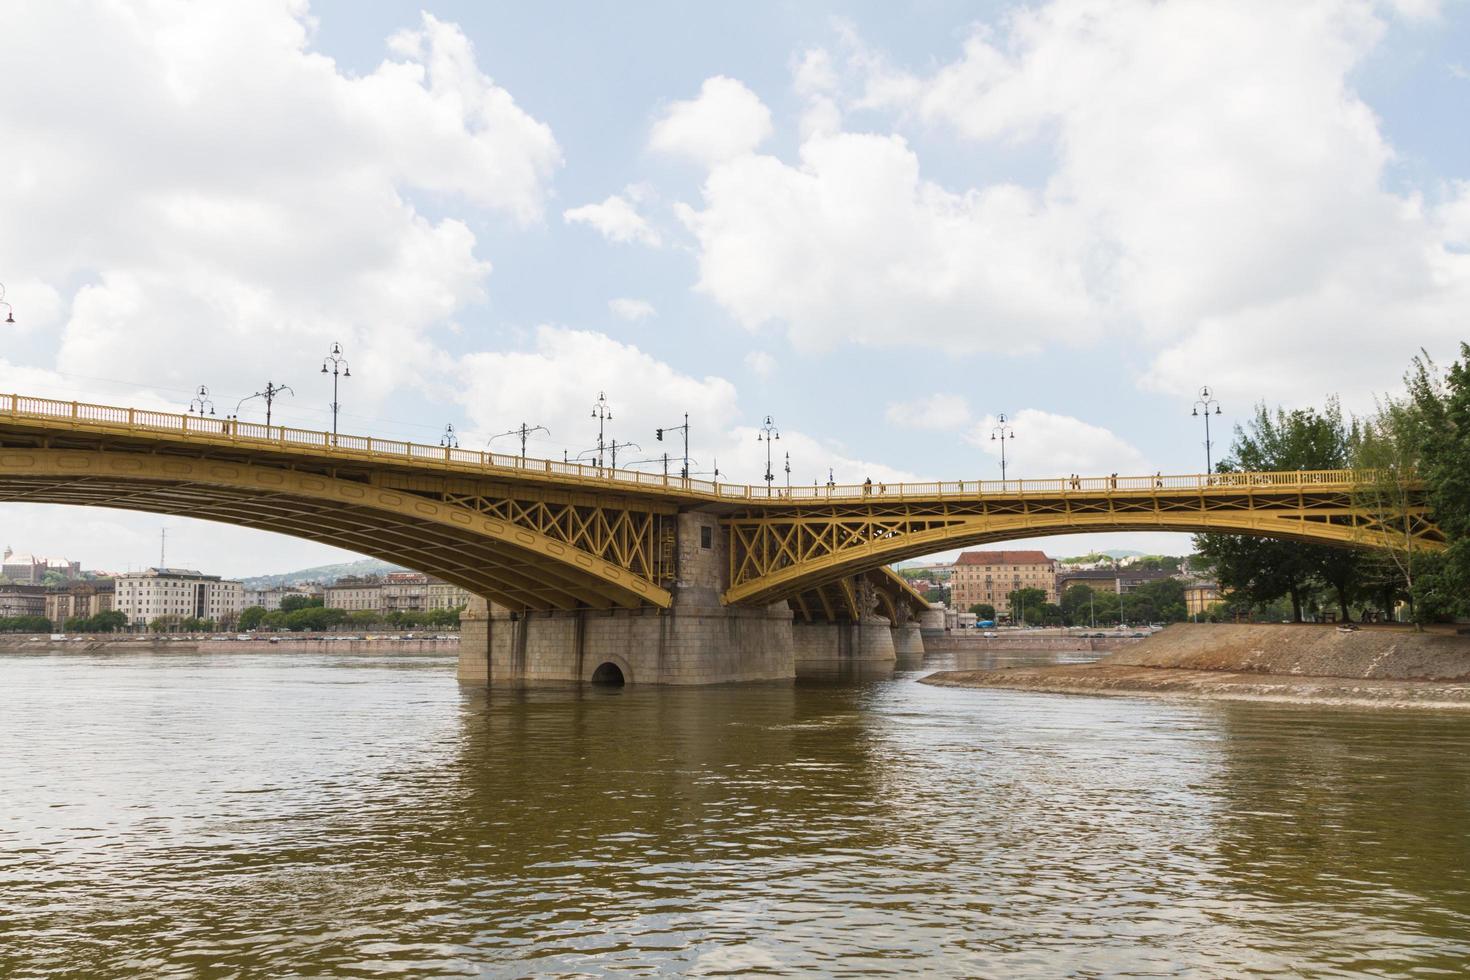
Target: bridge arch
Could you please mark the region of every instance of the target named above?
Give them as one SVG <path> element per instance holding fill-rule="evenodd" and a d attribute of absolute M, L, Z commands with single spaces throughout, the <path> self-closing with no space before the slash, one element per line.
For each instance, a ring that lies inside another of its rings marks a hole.
<path fill-rule="evenodd" d="M 1007 541 L 1081 533 L 1154 531 L 1185 533 L 1229 533 L 1351 548 L 1385 548 L 1401 542 L 1401 536 L 1380 527 L 1344 502 L 1342 507 L 1282 510 L 1213 510 L 1208 508 L 1174 511 L 1027 514 L 1019 513 L 958 516 L 923 526 L 898 521 L 861 528 L 848 514 L 833 520 L 830 527 L 811 528 L 770 514 L 753 520 L 734 519 L 729 523 L 732 540 L 732 584 L 723 597 L 727 603 L 767 603 L 789 598 L 835 580 L 900 561 L 948 550 Z M 1439 547 L 1441 539 L 1421 516 L 1424 547 Z M 824 545 L 801 540 L 804 534 Z"/>
<path fill-rule="evenodd" d="M 595 554 L 511 520 L 406 489 L 347 479 L 331 473 L 238 461 L 130 451 L 16 448 L 0 450 L 0 501 L 95 506 L 189 517 L 281 533 L 340 547 L 425 571 L 514 610 L 630 607 L 647 604 L 668 606 L 670 594 L 653 582 Z"/>

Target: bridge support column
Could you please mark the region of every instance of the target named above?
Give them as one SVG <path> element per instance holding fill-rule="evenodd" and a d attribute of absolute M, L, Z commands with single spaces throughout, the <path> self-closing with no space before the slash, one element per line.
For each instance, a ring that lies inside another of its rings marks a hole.
<path fill-rule="evenodd" d="M 714 515 L 687 513 L 679 515 L 673 607 L 655 608 L 515 613 L 493 605 L 482 622 L 471 614 L 463 619 L 459 676 L 466 683 L 592 682 L 620 678 L 623 683 L 685 685 L 794 678 L 792 613 L 785 600 L 768 606 L 726 606 L 721 601 L 728 566 L 727 539 Z"/>
<path fill-rule="evenodd" d="M 921 656 L 925 653 L 925 649 L 919 623 L 912 620 L 892 627 L 892 640 L 895 653 L 898 657 L 912 656 Z"/>
<path fill-rule="evenodd" d="M 792 630 L 796 664 L 800 667 L 826 667 L 834 665 L 892 666 L 896 661 L 894 634 L 887 618 L 870 616 L 857 621 L 793 623 Z"/>
<path fill-rule="evenodd" d="M 475 685 L 488 685 L 491 680 L 491 663 L 488 604 L 484 599 L 472 596 L 460 616 L 461 620 L 457 677 L 461 683 Z"/>

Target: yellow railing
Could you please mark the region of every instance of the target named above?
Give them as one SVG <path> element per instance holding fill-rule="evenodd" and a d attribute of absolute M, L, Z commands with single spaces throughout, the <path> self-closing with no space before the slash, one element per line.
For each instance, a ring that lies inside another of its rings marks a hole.
<path fill-rule="evenodd" d="M 13 395 L 0 395 L 0 418 L 43 419 L 70 428 L 133 434 L 145 433 L 213 444 L 251 446 L 361 460 L 402 461 L 503 476 L 513 474 L 711 497 L 725 501 L 748 500 L 782 502 L 846 501 L 868 499 L 878 501 L 912 498 L 1086 494 L 1121 492 L 1182 491 L 1199 492 L 1250 489 L 1344 489 L 1363 485 L 1372 475 L 1349 470 L 1059 478 L 997 481 L 981 480 L 774 487 L 723 483 L 629 470 L 400 441 L 199 416 Z"/>

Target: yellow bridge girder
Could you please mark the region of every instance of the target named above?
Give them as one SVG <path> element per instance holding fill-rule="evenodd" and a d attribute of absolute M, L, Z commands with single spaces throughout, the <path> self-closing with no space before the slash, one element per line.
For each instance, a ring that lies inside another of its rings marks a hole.
<path fill-rule="evenodd" d="M 676 572 L 677 514 L 687 509 L 719 514 L 729 537 L 729 603 L 763 604 L 788 599 L 831 605 L 827 619 L 857 599 L 844 593 L 865 582 L 890 612 L 915 600 L 874 570 L 904 558 L 990 541 L 1098 530 L 1226 531 L 1356 547 L 1383 547 L 1403 537 L 1398 528 L 1384 528 L 1360 499 L 1371 475 L 1346 471 L 942 482 L 787 488 L 728 484 L 365 437 L 16 395 L 0 395 L 0 500 L 114 507 L 202 518 L 321 541 L 433 573 L 513 610 L 669 606 Z M 1443 538 L 1420 502 L 1410 509 L 1411 537 L 1425 548 L 1443 547 Z"/>

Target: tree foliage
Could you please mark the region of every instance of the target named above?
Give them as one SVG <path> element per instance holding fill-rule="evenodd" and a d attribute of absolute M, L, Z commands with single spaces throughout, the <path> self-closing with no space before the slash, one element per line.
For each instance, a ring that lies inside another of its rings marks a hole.
<path fill-rule="evenodd" d="M 1407 379 L 1409 404 L 1413 407 L 1408 438 L 1412 444 L 1405 452 L 1417 453 L 1417 465 L 1426 487 L 1432 516 L 1449 543 L 1446 551 L 1421 563 L 1411 588 L 1416 608 L 1422 606 L 1421 617 L 1463 614 L 1470 610 L 1470 345 L 1461 343 L 1461 359 L 1441 373 L 1426 355 L 1415 359 Z"/>
<path fill-rule="evenodd" d="M 51 621 L 43 615 L 22 615 L 18 616 L 0 617 L 0 632 L 9 633 L 49 633 L 51 629 Z"/>
<path fill-rule="evenodd" d="M 1359 586 L 1363 554 L 1348 549 L 1229 534 L 1210 533 L 1195 536 L 1197 552 L 1214 568 L 1221 587 L 1254 606 L 1267 605 L 1284 596 L 1290 599 L 1293 619 L 1301 622 L 1312 588 L 1322 584 L 1333 590 L 1342 619 L 1347 620 Z M 1329 399 L 1324 409 L 1271 410 L 1261 403 L 1246 426 L 1237 425 L 1230 453 L 1218 466 L 1219 471 L 1343 470 L 1352 464 L 1352 447 L 1357 439 L 1356 429 L 1345 422 L 1336 398 Z"/>

